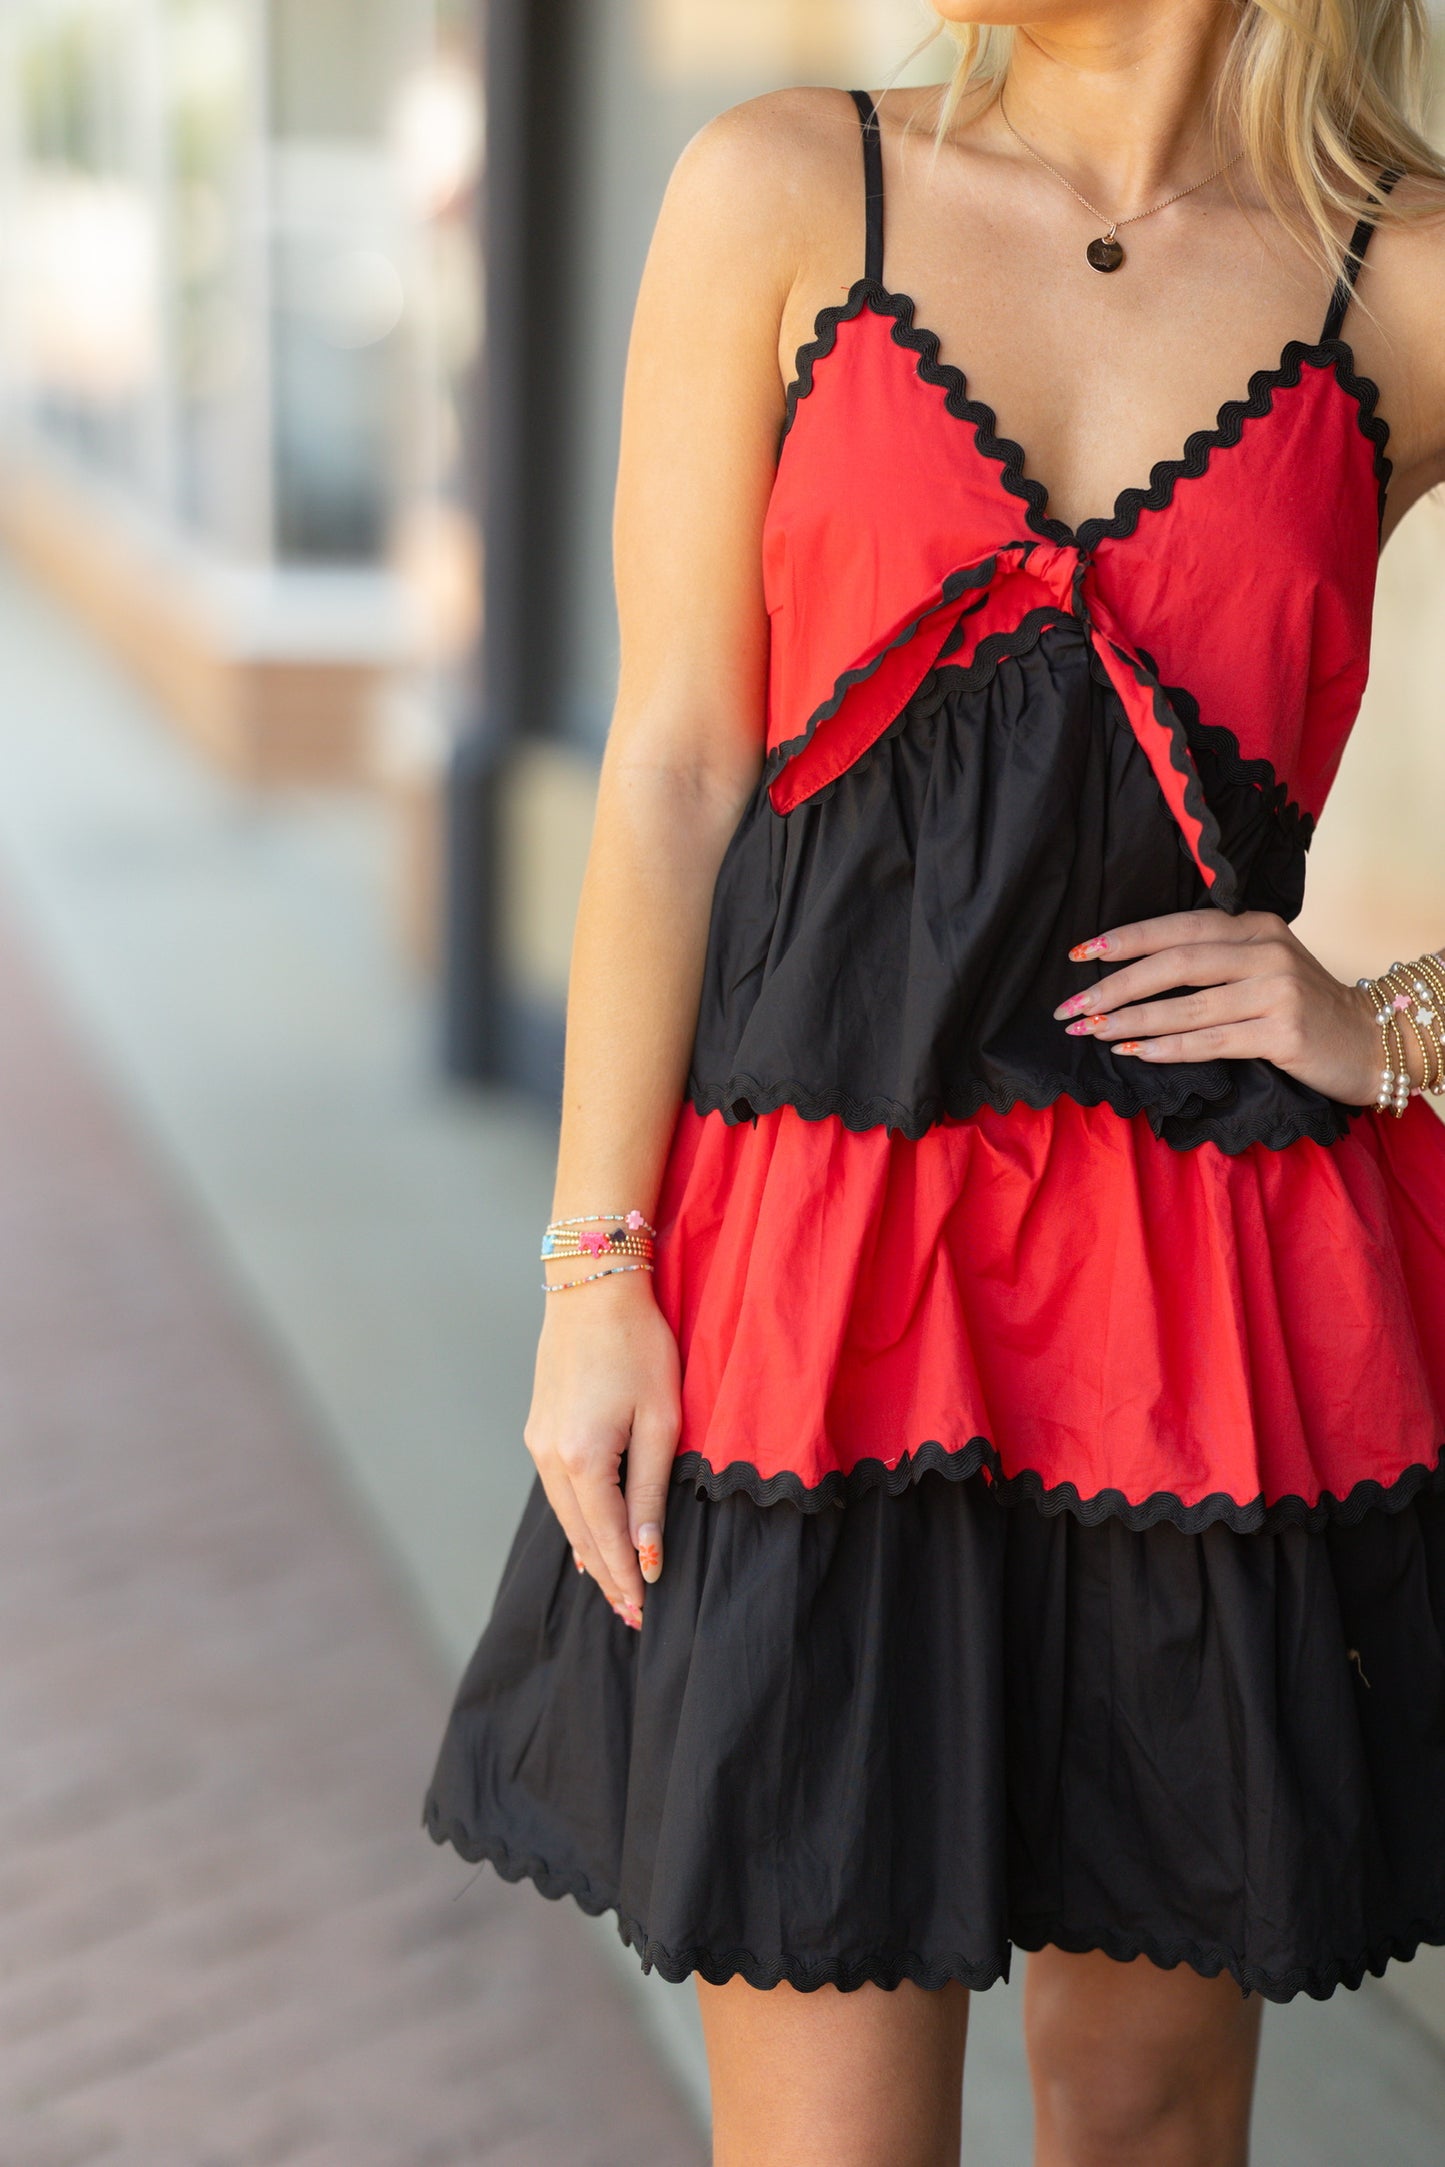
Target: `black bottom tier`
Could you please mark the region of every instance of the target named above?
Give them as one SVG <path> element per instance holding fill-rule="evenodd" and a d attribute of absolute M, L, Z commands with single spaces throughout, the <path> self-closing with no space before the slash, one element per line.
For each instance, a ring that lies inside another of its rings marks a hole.
<path fill-rule="evenodd" d="M 423 1813 L 433 1837 L 593 1912 L 616 1910 L 622 1935 L 661 1975 L 814 1987 L 961 1980 L 981 1988 L 1007 1973 L 1011 1945 L 1101 1951 L 1231 1976 L 1275 2001 L 1350 1985 L 1445 1934 L 1445 1495 L 1321 1531 L 1135 1530 L 999 1504 L 982 1477 L 956 1484 L 928 1474 L 900 1496 L 870 1491 L 841 1509 L 809 1514 L 736 1495 L 712 1503 L 681 1479 L 669 1498 L 666 1566 L 639 1636 L 618 1622 L 591 1580 L 581 1577 L 538 1485 L 528 1503 L 488 1628 L 459 1688 Z"/>

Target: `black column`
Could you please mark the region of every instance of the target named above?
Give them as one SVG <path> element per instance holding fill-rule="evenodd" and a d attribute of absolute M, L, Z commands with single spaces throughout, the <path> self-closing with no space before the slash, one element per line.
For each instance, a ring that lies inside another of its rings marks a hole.
<path fill-rule="evenodd" d="M 565 354 L 566 293 L 574 289 L 566 243 L 575 146 L 582 119 L 573 96 L 573 0 L 484 0 L 482 40 L 487 155 L 476 211 L 485 293 L 485 332 L 472 409 L 467 482 L 485 547 L 483 634 L 464 692 L 445 784 L 443 926 L 443 1058 L 450 1075 L 476 1081 L 524 1074 L 535 1065 L 512 1041 L 501 939 L 499 868 L 503 790 L 508 752 L 523 731 L 547 726 L 547 667 L 556 645 L 545 636 L 543 568 L 552 556 L 565 456 L 562 389 L 554 374 Z"/>

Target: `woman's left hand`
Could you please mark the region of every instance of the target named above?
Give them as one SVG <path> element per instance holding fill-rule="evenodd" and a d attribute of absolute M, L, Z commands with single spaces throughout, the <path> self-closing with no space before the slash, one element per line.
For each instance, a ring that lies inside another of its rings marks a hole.
<path fill-rule="evenodd" d="M 1200 1062 L 1224 1058 L 1264 1058 L 1316 1091 L 1350 1106 L 1366 1106 L 1376 1099 L 1383 1064 L 1379 1031 L 1365 994 L 1335 979 L 1296 938 L 1284 920 L 1272 914 L 1247 912 L 1236 916 L 1207 908 L 1126 925 L 1096 936 L 1069 951 L 1071 961 L 1105 960 L 1126 965 L 1054 1011 L 1072 1034 L 1095 1037 L 1121 1056 L 1155 1062 Z"/>

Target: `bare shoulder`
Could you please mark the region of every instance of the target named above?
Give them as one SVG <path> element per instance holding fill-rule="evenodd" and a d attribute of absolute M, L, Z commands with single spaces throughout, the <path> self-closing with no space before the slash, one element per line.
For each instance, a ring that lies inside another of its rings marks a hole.
<path fill-rule="evenodd" d="M 843 187 L 856 180 L 859 120 L 848 93 L 832 88 L 802 87 L 769 92 L 728 109 L 706 123 L 683 149 L 670 180 L 660 226 L 686 244 L 689 235 L 710 247 L 741 248 L 779 265 L 795 265 L 811 246 Z"/>
<path fill-rule="evenodd" d="M 1433 357 L 1445 370 L 1445 344 L 1440 335 L 1445 316 L 1445 183 L 1426 176 L 1411 176 L 1397 184 L 1391 203 L 1404 215 L 1386 220 L 1372 243 L 1370 258 L 1371 305 L 1407 354 L 1412 371 L 1419 360 Z"/>
<path fill-rule="evenodd" d="M 1392 446 L 1397 465 L 1421 470 L 1421 479 L 1438 480 L 1445 471 L 1445 313 L 1445 184 L 1426 176 L 1412 176 L 1398 184 L 1393 197 L 1404 217 L 1385 222 L 1371 246 L 1368 280 L 1361 283 L 1372 322 L 1356 325 L 1356 336 L 1378 348 L 1379 371 L 1392 421 Z"/>

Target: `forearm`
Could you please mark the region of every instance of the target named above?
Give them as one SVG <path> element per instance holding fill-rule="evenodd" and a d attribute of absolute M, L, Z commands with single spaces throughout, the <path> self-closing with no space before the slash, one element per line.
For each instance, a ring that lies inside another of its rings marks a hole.
<path fill-rule="evenodd" d="M 570 976 L 561 1133 L 553 1216 L 638 1208 L 650 1218 L 686 1078 L 694 1031 L 713 888 L 719 864 L 743 807 L 751 781 L 659 765 L 622 761 L 603 770 L 594 832 L 580 903 Z"/>

